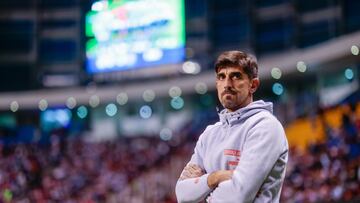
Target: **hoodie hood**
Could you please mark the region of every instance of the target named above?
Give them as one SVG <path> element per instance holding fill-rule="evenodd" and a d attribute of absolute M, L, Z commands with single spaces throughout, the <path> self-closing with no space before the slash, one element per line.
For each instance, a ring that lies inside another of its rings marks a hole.
<path fill-rule="evenodd" d="M 257 101 L 251 102 L 250 104 L 242 108 L 241 108 L 234 112 L 228 112 L 228 110 L 227 109 L 223 109 L 219 114 L 220 122 L 223 124 L 228 124 L 233 125 L 233 124 L 241 121 L 248 118 L 261 111 L 267 111 L 271 113 L 272 115 L 273 111 L 273 104 L 270 102 L 264 102 L 263 100 L 259 100 Z"/>

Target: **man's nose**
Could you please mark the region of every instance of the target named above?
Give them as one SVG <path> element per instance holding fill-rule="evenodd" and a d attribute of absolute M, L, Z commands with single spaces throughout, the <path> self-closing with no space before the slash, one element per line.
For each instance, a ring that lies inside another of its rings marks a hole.
<path fill-rule="evenodd" d="M 233 85 L 232 81 L 230 77 L 226 77 L 228 78 L 225 78 L 224 85 L 225 88 L 229 87 L 233 87 Z"/>

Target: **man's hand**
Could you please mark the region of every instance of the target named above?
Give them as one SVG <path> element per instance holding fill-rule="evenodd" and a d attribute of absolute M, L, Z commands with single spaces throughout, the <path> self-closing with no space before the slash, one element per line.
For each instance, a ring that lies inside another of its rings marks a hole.
<path fill-rule="evenodd" d="M 218 185 L 219 184 L 224 181 L 227 180 L 231 179 L 233 174 L 233 170 L 218 170 L 220 171 L 216 171 L 210 174 L 207 179 L 208 186 L 212 189 L 216 188 Z"/>
<path fill-rule="evenodd" d="M 188 164 L 183 170 L 179 179 L 182 180 L 190 178 L 194 178 L 199 177 L 203 175 L 204 175 L 204 173 L 203 169 L 201 169 L 198 165 L 194 164 Z"/>

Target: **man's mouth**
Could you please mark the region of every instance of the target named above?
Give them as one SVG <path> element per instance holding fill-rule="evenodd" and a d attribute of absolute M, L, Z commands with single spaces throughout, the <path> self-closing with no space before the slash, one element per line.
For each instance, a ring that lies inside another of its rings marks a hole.
<path fill-rule="evenodd" d="M 224 91 L 222 94 L 223 96 L 228 95 L 235 95 L 236 93 L 232 91 Z"/>

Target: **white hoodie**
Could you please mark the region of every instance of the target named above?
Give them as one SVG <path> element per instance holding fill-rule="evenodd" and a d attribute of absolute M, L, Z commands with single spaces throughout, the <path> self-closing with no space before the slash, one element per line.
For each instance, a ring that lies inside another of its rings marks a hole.
<path fill-rule="evenodd" d="M 178 202 L 198 202 L 203 200 L 207 197 L 208 202 L 215 203 L 246 203 L 250 202 L 261 203 L 275 203 L 279 202 L 281 189 L 285 175 L 286 165 L 288 158 L 288 143 L 282 126 L 278 120 L 272 115 L 272 103 L 260 100 L 250 103 L 249 105 L 234 112 L 228 112 L 224 109 L 219 115 L 220 121 L 213 125 L 209 125 L 201 135 L 198 140 L 193 154 L 189 163 L 196 164 L 204 170 L 205 174 L 198 178 L 191 178 L 183 180 L 178 180 L 176 187 L 176 194 Z M 209 174 L 218 170 L 234 170 L 233 177 L 229 180 L 221 182 L 213 191 L 207 186 L 207 178 Z"/>

